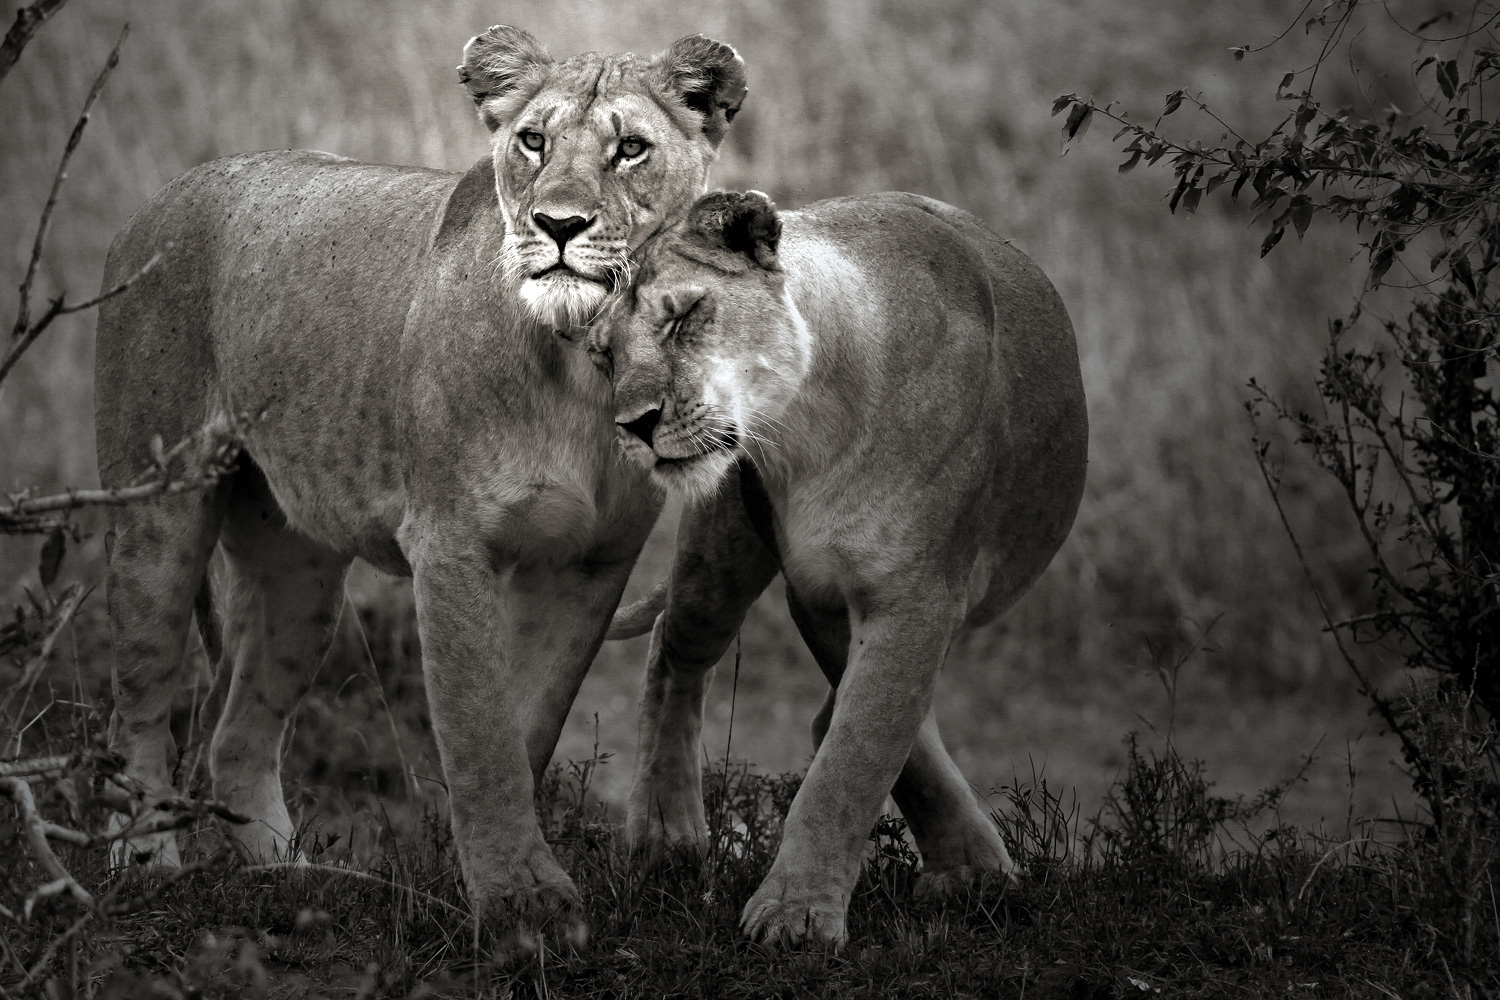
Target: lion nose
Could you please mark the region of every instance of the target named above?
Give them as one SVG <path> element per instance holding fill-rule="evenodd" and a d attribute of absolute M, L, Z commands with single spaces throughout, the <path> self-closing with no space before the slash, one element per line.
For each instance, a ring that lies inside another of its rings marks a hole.
<path fill-rule="evenodd" d="M 589 227 L 595 220 L 576 215 L 559 219 L 537 211 L 533 216 L 535 223 L 557 243 L 561 252 L 569 240 Z"/>
<path fill-rule="evenodd" d="M 626 431 L 640 438 L 649 448 L 652 444 L 653 435 L 661 417 L 661 408 L 652 408 L 633 420 L 618 425 Z"/>

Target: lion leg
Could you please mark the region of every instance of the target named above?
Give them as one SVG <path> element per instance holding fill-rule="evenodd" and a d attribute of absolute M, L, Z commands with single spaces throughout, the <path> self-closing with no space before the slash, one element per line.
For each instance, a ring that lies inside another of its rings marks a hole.
<path fill-rule="evenodd" d="M 520 705 L 546 706 L 551 686 L 543 674 L 549 656 L 536 656 L 533 644 L 553 632 L 580 628 L 559 609 L 548 618 L 541 618 L 541 594 L 530 609 L 521 604 L 514 567 L 494 566 L 492 552 L 472 540 L 478 531 L 423 531 L 433 542 L 411 530 L 405 543 L 411 561 L 425 685 L 448 795 L 454 840 L 471 906 L 507 952 L 528 953 L 537 948 L 533 932 L 551 927 L 565 941 L 580 947 L 588 935 L 578 891 L 544 839 L 533 804 L 534 776 L 527 735 L 532 723 L 521 715 Z M 601 643 L 613 606 L 606 603 L 588 627 Z M 535 755 L 546 766 L 541 749 L 553 727 L 551 718 L 536 736 Z M 523 581 L 536 584 L 546 577 Z"/>
<path fill-rule="evenodd" d="M 332 643 L 344 601 L 344 578 L 350 561 L 287 529 L 267 491 L 260 496 L 238 499 L 224 528 L 222 542 L 229 570 L 224 605 L 226 624 L 226 666 L 232 671 L 227 698 L 212 740 L 210 765 L 215 797 L 251 821 L 229 828 L 246 855 L 255 862 L 301 859 L 294 847 L 295 831 L 285 804 L 280 775 L 282 743 L 295 709 L 314 679 Z"/>
<path fill-rule="evenodd" d="M 172 772 L 177 760 L 177 747 L 168 727 L 171 705 L 181 680 L 194 598 L 199 589 L 222 518 L 223 492 L 216 490 L 166 496 L 115 510 L 110 521 L 115 540 L 105 581 L 113 657 L 112 679 L 115 702 L 110 724 L 109 747 L 125 758 L 125 774 L 139 783 L 144 792 L 143 811 L 131 821 L 117 814 L 110 827 L 116 833 L 132 821 L 142 826 L 166 817 L 152 806 L 152 800 L 172 794 Z M 181 861 L 172 832 L 121 839 L 111 849 L 111 867 L 120 868 L 147 857 L 154 866 L 177 868 Z"/>
<path fill-rule="evenodd" d="M 501 592 L 508 623 L 506 649 L 515 651 L 508 662 L 511 694 L 522 729 L 533 780 L 539 780 L 550 763 L 564 725 L 583 680 L 601 646 L 613 612 L 619 602 L 634 564 L 635 549 L 629 558 L 601 563 L 575 564 L 523 572 L 515 570 Z"/>
<path fill-rule="evenodd" d="M 911 594 L 941 594 L 942 585 L 916 586 L 900 600 L 871 601 L 871 606 L 892 610 L 852 616 L 850 653 L 821 745 L 787 816 L 782 843 L 771 869 L 743 911 L 741 925 L 750 938 L 795 943 L 804 940 L 840 946 L 844 940 L 846 908 L 859 873 L 870 828 L 906 762 L 929 713 L 933 685 L 950 640 L 961 619 L 963 608 L 912 599 Z"/>
<path fill-rule="evenodd" d="M 748 521 L 735 483 L 731 481 L 710 499 L 685 511 L 679 528 L 666 608 L 653 629 L 640 702 L 637 758 L 627 805 L 627 837 L 632 849 L 644 854 L 650 866 L 674 854 L 701 855 L 708 842 L 701 787 L 701 736 L 704 700 L 713 669 L 732 641 L 750 606 L 777 573 L 777 564 Z"/>
<path fill-rule="evenodd" d="M 924 868 L 916 886 L 920 894 L 982 872 L 1010 873 L 1014 866 L 995 825 L 947 751 L 940 734 L 934 710 L 928 710 L 890 795 L 901 810 L 921 854 Z M 848 655 L 849 625 L 847 614 L 813 610 L 804 605 L 790 587 L 786 597 L 790 614 L 832 688 L 811 724 L 815 751 L 823 742 L 835 708 L 837 691 Z"/>

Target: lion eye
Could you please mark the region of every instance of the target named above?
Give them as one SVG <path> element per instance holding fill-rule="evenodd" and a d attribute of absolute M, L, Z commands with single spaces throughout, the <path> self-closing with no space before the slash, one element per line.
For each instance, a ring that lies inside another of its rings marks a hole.
<path fill-rule="evenodd" d="M 627 136 L 620 141 L 618 148 L 618 157 L 622 159 L 633 159 L 639 157 L 649 148 L 650 144 L 642 138 L 637 136 Z"/>
<path fill-rule="evenodd" d="M 534 130 L 524 130 L 517 134 L 523 146 L 528 150 L 536 152 L 540 152 L 545 146 L 545 138 L 543 134 Z"/>

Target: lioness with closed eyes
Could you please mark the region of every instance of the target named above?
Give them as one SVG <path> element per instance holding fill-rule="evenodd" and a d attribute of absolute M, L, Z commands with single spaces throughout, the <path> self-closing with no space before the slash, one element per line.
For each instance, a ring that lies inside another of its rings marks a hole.
<path fill-rule="evenodd" d="M 867 836 L 885 796 L 892 793 L 918 842 L 927 890 L 980 871 L 1008 872 L 1013 865 L 994 825 L 943 746 L 931 707 L 934 683 L 957 630 L 992 618 L 1013 604 L 1039 576 L 1069 532 L 1084 484 L 1087 423 L 1073 331 L 1057 292 L 1031 261 L 964 211 L 906 193 L 836 199 L 784 214 L 755 192 L 711 194 L 636 254 L 636 281 L 589 336 L 591 356 L 613 378 L 618 438 L 658 483 L 689 495 L 661 616 L 655 622 L 642 699 L 639 753 L 627 812 L 632 843 L 653 853 L 698 848 L 706 841 L 698 759 L 702 706 L 709 675 L 752 603 L 779 570 L 785 576 L 790 613 L 833 689 L 812 724 L 817 753 L 791 808 L 774 865 L 743 911 L 742 927 L 754 939 L 840 943 Z"/>

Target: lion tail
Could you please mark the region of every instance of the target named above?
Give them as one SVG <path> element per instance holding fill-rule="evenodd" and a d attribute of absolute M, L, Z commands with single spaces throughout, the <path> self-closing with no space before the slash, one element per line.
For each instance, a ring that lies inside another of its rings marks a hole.
<path fill-rule="evenodd" d="M 664 578 L 655 585 L 649 594 L 627 606 L 616 611 L 606 635 L 606 640 L 616 640 L 632 638 L 644 634 L 652 629 L 657 618 L 665 607 L 670 578 Z"/>

